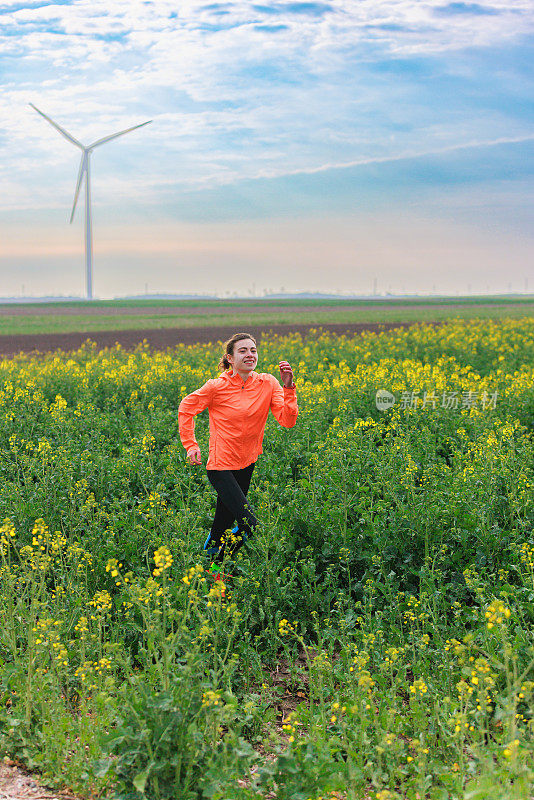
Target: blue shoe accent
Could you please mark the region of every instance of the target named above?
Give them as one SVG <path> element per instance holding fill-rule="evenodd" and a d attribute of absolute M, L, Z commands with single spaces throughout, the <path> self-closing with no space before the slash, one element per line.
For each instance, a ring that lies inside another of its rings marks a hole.
<path fill-rule="evenodd" d="M 206 554 L 211 556 L 217 554 L 220 549 L 220 545 L 209 548 L 211 547 L 208 546 L 211 539 L 211 531 L 207 537 L 205 541 L 203 546 L 203 550 Z M 239 533 L 239 527 L 237 523 L 234 528 L 230 531 L 234 534 Z M 247 535 L 242 533 L 243 541 L 247 539 Z"/>
<path fill-rule="evenodd" d="M 207 537 L 204 543 L 203 548 L 203 552 L 208 556 L 213 556 L 218 555 L 221 549 L 221 545 L 209 547 L 209 544 L 211 540 L 211 531 Z M 235 534 L 239 532 L 239 526 L 237 523 L 231 530 L 231 534 Z M 246 533 L 241 533 L 242 539 L 244 541 L 248 538 Z"/>
<path fill-rule="evenodd" d="M 241 532 L 240 535 L 243 543 L 244 542 L 248 539 L 248 534 L 245 532 Z M 234 534 L 237 534 L 239 531 L 239 526 L 237 523 L 234 528 L 230 531 Z"/>

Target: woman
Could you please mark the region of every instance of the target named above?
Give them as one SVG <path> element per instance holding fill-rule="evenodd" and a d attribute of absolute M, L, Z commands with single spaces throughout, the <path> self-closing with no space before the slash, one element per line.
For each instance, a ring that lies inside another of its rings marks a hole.
<path fill-rule="evenodd" d="M 298 414 L 297 400 L 292 368 L 287 361 L 281 361 L 279 365 L 283 389 L 273 375 L 254 372 L 258 358 L 255 338 L 246 333 L 237 333 L 225 343 L 225 351 L 219 365 L 222 375 L 218 378 L 209 380 L 200 388 L 185 397 L 180 404 L 178 413 L 180 438 L 187 452 L 187 461 L 192 464 L 201 464 L 201 452 L 194 435 L 194 416 L 207 408 L 209 412 L 210 435 L 207 477 L 217 492 L 217 505 L 210 533 L 204 545 L 204 550 L 214 559 L 209 570 L 216 580 L 223 577 L 219 567 L 225 556 L 232 557 L 252 533 L 258 521 L 246 498 L 255 463 L 262 450 L 263 435 L 269 408 L 281 426 L 289 428 L 295 425 Z M 235 519 L 237 526 L 231 530 L 231 541 L 225 541 L 224 533 L 232 528 Z"/>

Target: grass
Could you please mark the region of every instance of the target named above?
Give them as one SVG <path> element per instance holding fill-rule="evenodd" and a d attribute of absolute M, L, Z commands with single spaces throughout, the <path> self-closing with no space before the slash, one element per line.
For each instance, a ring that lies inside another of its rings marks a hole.
<path fill-rule="evenodd" d="M 41 305 L 26 306 L 24 314 L 4 314 L 0 316 L 0 335 L 34 334 L 176 328 L 191 328 L 208 326 L 242 328 L 253 325 L 300 324 L 317 325 L 331 323 L 365 323 L 445 320 L 450 317 L 500 319 L 534 316 L 534 300 L 526 298 L 439 298 L 354 301 L 344 300 L 324 301 L 266 300 L 184 301 L 177 303 L 166 301 L 115 302 L 103 301 L 92 304 L 46 304 L 47 314 L 40 313 Z M 237 306 L 246 306 L 247 311 L 231 312 Z M 158 313 L 158 306 L 163 310 Z"/>

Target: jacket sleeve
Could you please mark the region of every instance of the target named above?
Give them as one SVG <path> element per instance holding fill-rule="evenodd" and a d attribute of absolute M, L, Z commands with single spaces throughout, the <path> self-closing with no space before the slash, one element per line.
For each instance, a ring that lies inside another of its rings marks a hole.
<path fill-rule="evenodd" d="M 290 428 L 296 424 L 298 413 L 298 408 L 295 388 L 288 388 L 280 386 L 279 382 L 273 376 L 273 387 L 270 407 L 273 414 L 276 419 L 283 427 Z"/>
<path fill-rule="evenodd" d="M 210 404 L 213 396 L 214 388 L 214 384 L 213 380 L 208 380 L 202 387 L 186 396 L 181 402 L 179 406 L 178 412 L 179 432 L 181 441 L 187 452 L 193 447 L 199 447 L 194 435 L 195 427 L 194 416 L 206 409 Z"/>

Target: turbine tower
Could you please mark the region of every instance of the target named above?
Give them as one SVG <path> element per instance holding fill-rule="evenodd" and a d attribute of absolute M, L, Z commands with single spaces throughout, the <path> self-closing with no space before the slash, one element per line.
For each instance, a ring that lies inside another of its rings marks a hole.
<path fill-rule="evenodd" d="M 92 236 L 91 194 L 90 175 L 90 157 L 93 150 L 97 147 L 129 132 L 149 124 L 152 120 L 140 124 L 102 138 L 89 145 L 85 146 L 40 110 L 31 102 L 30 106 L 52 125 L 56 130 L 70 142 L 81 149 L 82 153 L 72 210 L 70 218 L 72 224 L 82 183 L 85 176 L 85 249 L 86 271 L 86 289 L 87 299 L 93 299 L 92 261 L 92 253 L 93 249 Z"/>

